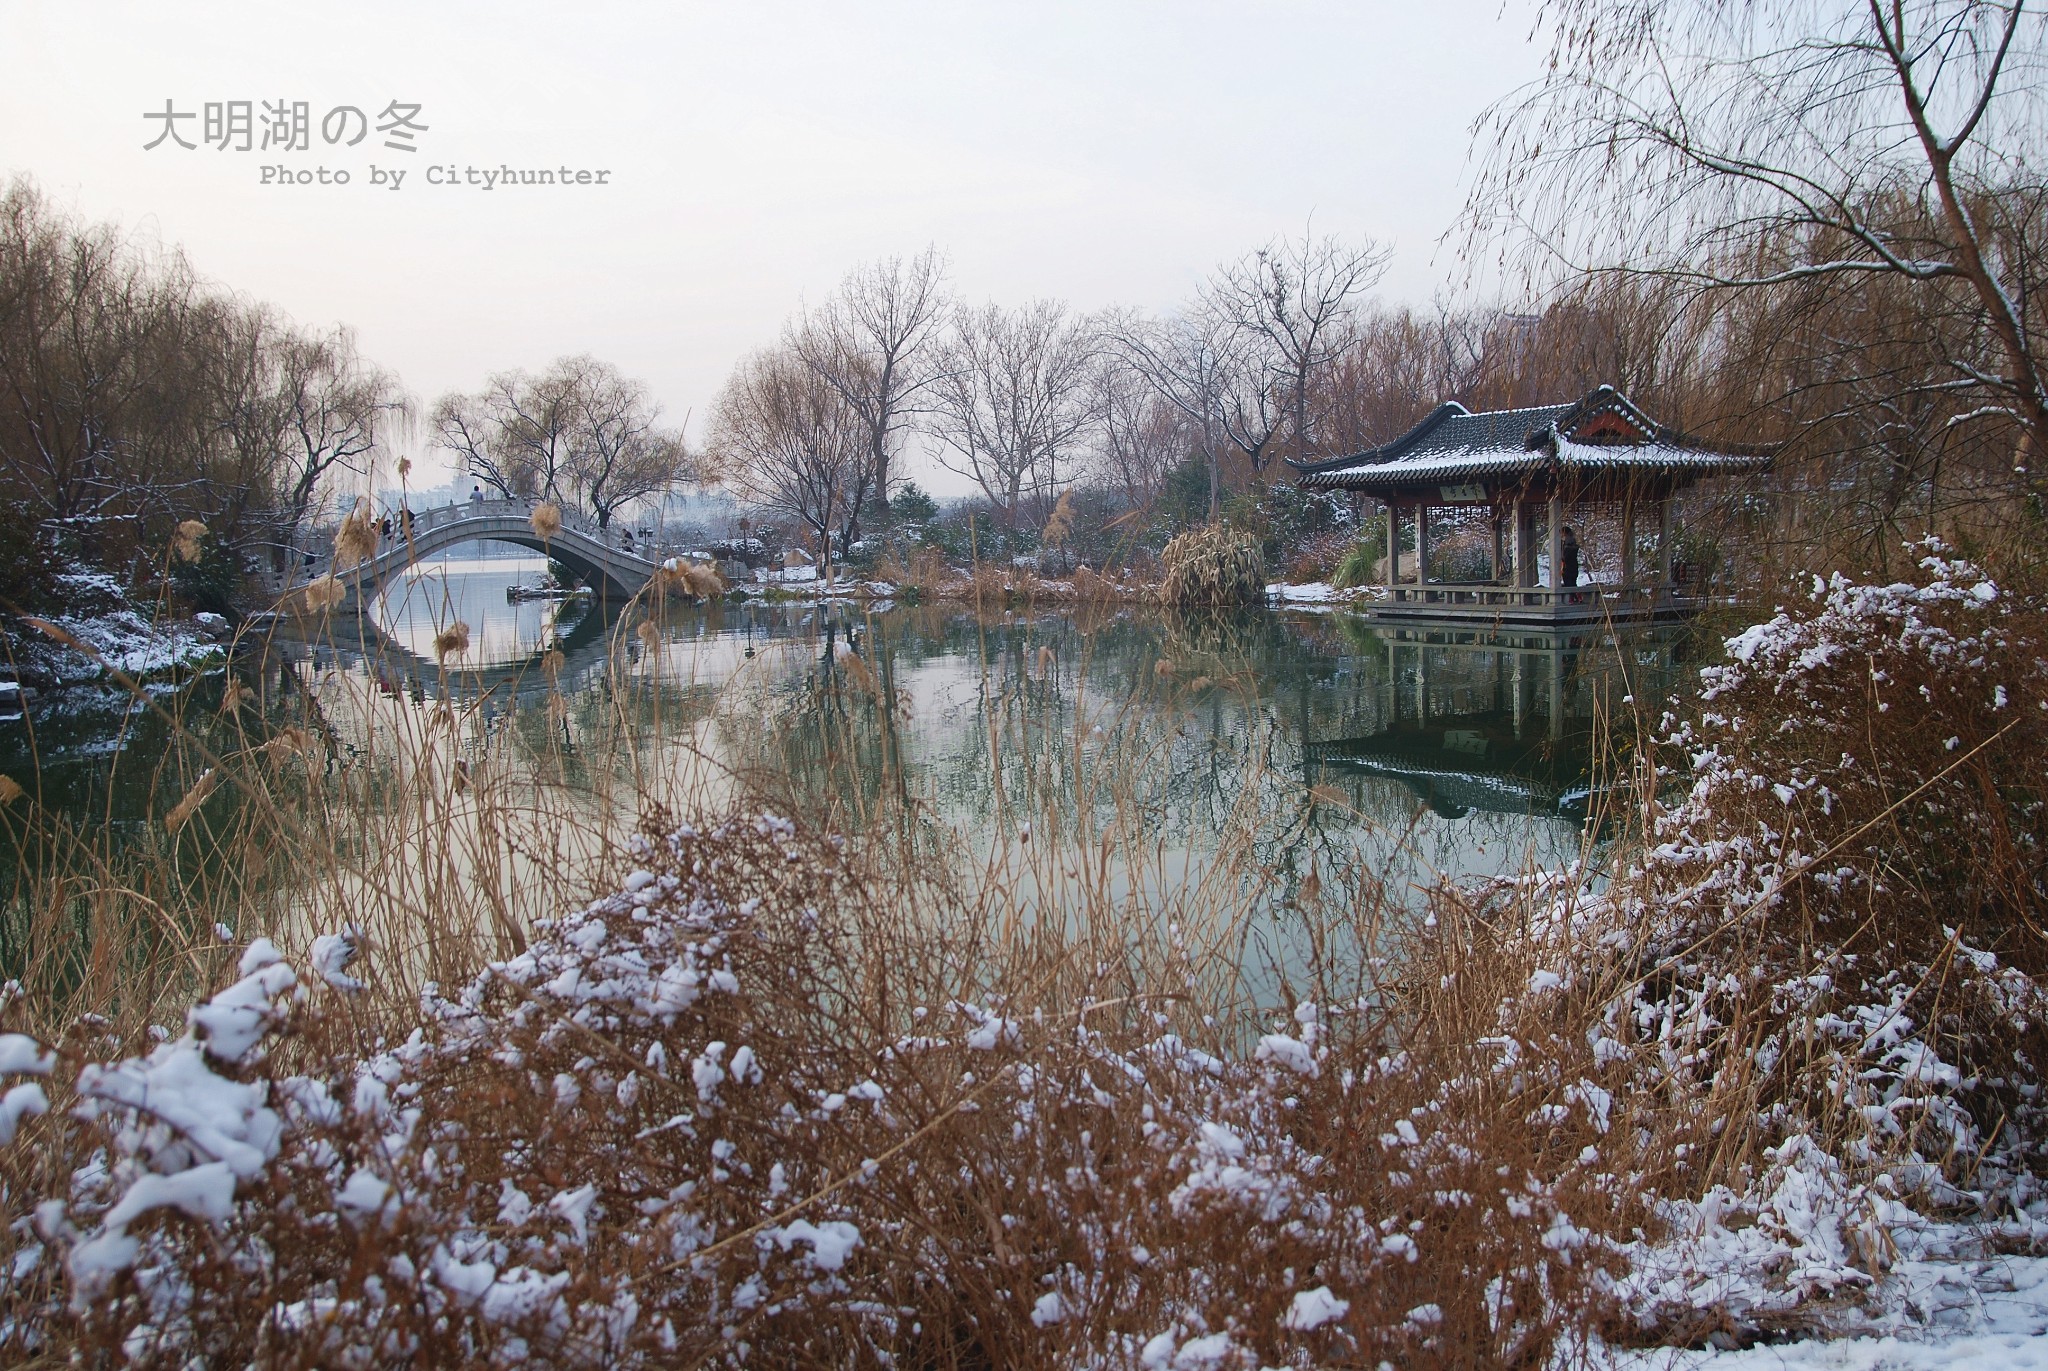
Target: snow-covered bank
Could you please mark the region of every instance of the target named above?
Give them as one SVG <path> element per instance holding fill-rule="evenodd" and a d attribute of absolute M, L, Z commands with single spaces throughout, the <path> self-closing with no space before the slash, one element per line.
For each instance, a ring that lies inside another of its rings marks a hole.
<path fill-rule="evenodd" d="M 5 623 L 7 647 L 24 683 L 46 691 L 93 683 L 115 684 L 120 675 L 138 683 L 183 676 L 225 661 L 226 622 L 213 614 L 189 620 L 159 621 L 132 603 L 117 580 L 103 572 L 77 565 L 54 579 L 69 610 L 44 616 L 8 617 Z"/>
<path fill-rule="evenodd" d="M 97 681 L 114 681 L 116 673 L 138 682 L 182 675 L 224 662 L 227 650 L 218 637 L 196 622 L 155 623 L 130 608 L 101 615 L 57 617 L 49 622 L 82 647 L 66 644 L 58 651 L 46 654 L 47 672 L 58 686 Z"/>
<path fill-rule="evenodd" d="M 1619 1371 L 2037 1371 L 2048 1366 L 2048 1337 L 2017 1332 L 1977 1334 L 1927 1341 L 1888 1337 L 1817 1340 L 1759 1346 L 1732 1352 L 1644 1352 L 1620 1358 L 1611 1364 Z"/>
<path fill-rule="evenodd" d="M 1274 583 L 1267 585 L 1267 597 L 1270 603 L 1285 608 L 1314 611 L 1350 608 L 1374 596 L 1375 592 L 1366 587 L 1337 588 L 1324 581 L 1298 584 Z"/>
<path fill-rule="evenodd" d="M 1840 1164 L 1803 1138 L 1776 1151 L 1756 1187 L 1741 1197 L 1720 1190 L 1703 1201 L 1668 1204 L 1664 1237 L 1632 1245 L 1621 1286 L 1626 1304 L 1669 1321 L 1682 1309 L 1697 1319 L 1689 1341 L 1710 1344 L 1698 1351 L 1612 1351 L 1598 1360 L 1629 1371 L 1674 1367 L 1732 1371 L 1754 1367 L 1876 1367 L 2048 1365 L 2048 1209 L 2035 1200 L 2002 1218 L 1956 1221 L 1927 1218 L 1885 1194 L 1889 1186 L 1868 1187 L 1848 1181 Z M 1735 1351 L 1733 1345 L 1761 1337 L 1768 1341 Z"/>

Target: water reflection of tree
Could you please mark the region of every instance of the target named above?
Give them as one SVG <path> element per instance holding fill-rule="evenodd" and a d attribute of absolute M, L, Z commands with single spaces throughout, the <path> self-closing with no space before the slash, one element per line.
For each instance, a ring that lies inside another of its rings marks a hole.
<path fill-rule="evenodd" d="M 917 698 L 924 718 L 850 708 L 843 669 L 813 650 L 808 674 L 792 684 L 773 716 L 796 727 L 764 730 L 756 750 L 762 773 L 778 776 L 792 803 L 839 815 L 871 816 L 894 794 L 925 819 L 979 835 L 1030 820 L 1094 836 L 1118 826 L 1199 866 L 1233 850 L 1282 897 L 1306 877 L 1366 866 L 1401 885 L 1461 871 L 1513 871 L 1529 860 L 1553 861 L 1577 841 L 1572 822 L 1546 812 L 1441 809 L 1426 783 L 1317 761 L 1320 742 L 1458 727 L 1456 710 L 1498 711 L 1500 682 L 1510 678 L 1514 656 L 1482 644 L 1431 644 L 1425 671 L 1412 643 L 1390 656 L 1384 635 L 1345 619 L 1261 615 L 1182 617 L 1142 611 L 975 615 L 958 611 L 877 619 L 859 648 L 894 698 Z M 1557 657 L 1560 694 L 1572 713 L 1560 741 L 1547 741 L 1548 702 L 1528 721 L 1532 748 L 1559 747 L 1563 771 L 1588 758 L 1594 710 L 1610 709 L 1631 689 L 1652 700 L 1671 678 L 1597 645 Z M 1412 713 L 1425 680 L 1431 704 L 1426 721 Z M 1550 670 L 1540 653 L 1524 660 L 1530 677 Z"/>
<path fill-rule="evenodd" d="M 932 654 L 915 616 L 895 619 L 827 612 L 808 651 L 791 651 L 798 667 L 768 684 L 760 696 L 720 715 L 721 741 L 737 775 L 748 790 L 825 826 L 858 832 L 878 821 L 915 829 L 929 824 L 911 800 L 903 746 L 904 702 L 898 697 L 897 674 L 904 659 L 920 663 Z"/>
<path fill-rule="evenodd" d="M 192 946 L 209 943 L 214 912 L 254 908 L 292 874 L 282 837 L 313 792 L 318 767 L 278 765 L 321 750 L 320 711 L 288 662 L 250 655 L 221 670 L 168 685 L 74 693 L 57 708 L 28 716 L 0 748 L 0 770 L 25 788 L 20 800 L 0 806 L 0 977 L 22 980 L 48 995 L 67 995 L 94 962 L 103 976 L 110 956 L 136 978 L 136 994 L 145 1000 L 164 989 L 163 969 L 173 961 L 183 967 Z M 106 916 L 125 929 L 125 937 L 107 938 Z"/>
<path fill-rule="evenodd" d="M 1377 678 L 1346 679 L 1326 647 L 1325 636 L 1267 616 L 1179 618 L 1147 611 L 975 615 L 957 611 L 890 616 L 824 629 L 808 669 L 780 683 L 770 711 L 743 713 L 729 740 L 748 752 L 763 790 L 812 815 L 867 823 L 883 817 L 985 833 L 1003 825 L 1050 821 L 1079 836 L 1122 830 L 1127 839 L 1184 851 L 1197 862 L 1228 839 L 1241 844 L 1266 878 L 1290 887 L 1315 859 L 1329 872 L 1356 846 L 1356 808 L 1311 799 L 1305 740 L 1355 724 L 1381 697 Z M 957 714 L 912 719 L 903 682 L 922 674 L 952 688 Z"/>

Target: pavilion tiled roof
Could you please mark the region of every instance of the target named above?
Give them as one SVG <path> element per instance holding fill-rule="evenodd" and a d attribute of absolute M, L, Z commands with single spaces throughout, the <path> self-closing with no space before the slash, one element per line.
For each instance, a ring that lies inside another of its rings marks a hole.
<path fill-rule="evenodd" d="M 1611 386 L 1601 386 L 1576 403 L 1474 413 L 1454 401 L 1443 404 L 1402 437 L 1380 447 L 1324 462 L 1296 464 L 1303 488 L 1390 490 L 1543 473 L 1581 477 L 1643 473 L 1686 479 L 1758 469 L 1768 464 L 1768 450 L 1744 445 L 1710 449 L 1651 419 Z"/>

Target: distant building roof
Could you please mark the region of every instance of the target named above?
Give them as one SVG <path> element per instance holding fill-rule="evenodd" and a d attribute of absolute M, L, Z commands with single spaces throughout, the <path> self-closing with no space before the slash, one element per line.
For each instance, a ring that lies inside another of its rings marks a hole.
<path fill-rule="evenodd" d="M 1723 445 L 1713 450 L 1650 418 L 1612 386 L 1601 386 L 1576 403 L 1474 413 L 1454 401 L 1444 403 L 1401 438 L 1376 448 L 1324 462 L 1295 464 L 1303 488 L 1389 493 L 1435 486 L 1476 483 L 1495 488 L 1539 478 L 1582 486 L 1595 481 L 1648 477 L 1681 484 L 1703 476 L 1755 470 L 1769 464 L 1769 450 L 1749 445 Z"/>

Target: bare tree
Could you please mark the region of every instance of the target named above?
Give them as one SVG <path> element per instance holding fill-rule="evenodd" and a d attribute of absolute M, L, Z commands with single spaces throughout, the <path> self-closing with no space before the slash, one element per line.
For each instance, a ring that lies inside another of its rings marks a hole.
<path fill-rule="evenodd" d="M 1314 237 L 1306 232 L 1299 239 L 1275 240 L 1221 270 L 1204 292 L 1203 304 L 1230 323 L 1235 374 L 1226 407 L 1234 439 L 1259 470 L 1272 438 L 1284 421 L 1292 454 L 1303 460 L 1318 454 L 1310 401 L 1317 374 L 1343 359 L 1360 341 L 1352 322 L 1353 301 L 1382 278 L 1389 253 L 1370 239 L 1354 245 L 1332 236 Z"/>
<path fill-rule="evenodd" d="M 791 349 L 778 346 L 746 358 L 722 390 L 714 410 L 706 464 L 707 478 L 762 508 L 796 520 L 810 531 L 829 569 L 834 533 L 843 527 L 849 504 L 865 492 L 871 471 L 870 430 L 859 413 Z"/>
<path fill-rule="evenodd" d="M 1128 312 L 1109 315 L 1101 326 L 1105 347 L 1144 379 L 1156 395 L 1176 410 L 1189 424 L 1196 443 L 1195 451 L 1205 459 L 1209 475 L 1209 518 L 1214 521 L 1220 509 L 1220 453 L 1224 438 L 1224 415 L 1229 366 L 1229 325 L 1213 311 L 1200 308 L 1157 321 Z"/>
<path fill-rule="evenodd" d="M 1118 348 L 1104 347 L 1091 370 L 1089 403 L 1093 412 L 1093 477 L 1119 494 L 1128 509 L 1141 510 L 1150 507 L 1172 468 L 1200 445 L 1191 420 L 1155 390 L 1151 382 Z"/>
<path fill-rule="evenodd" d="M 935 247 L 928 247 L 912 259 L 887 258 L 851 272 L 825 305 L 801 315 L 785 333 L 785 344 L 852 408 L 866 426 L 874 495 L 888 500 L 895 447 L 936 375 L 930 363 L 946 317 L 945 260 Z M 857 537 L 859 510 L 849 514 L 847 533 Z"/>
<path fill-rule="evenodd" d="M 943 376 L 934 389 L 933 431 L 946 448 L 940 463 L 972 479 L 1002 511 L 1006 527 L 1016 529 L 1023 502 L 1057 490 L 1063 464 L 1080 458 L 1080 441 L 1092 422 L 1087 390 L 1094 333 L 1087 321 L 1073 318 L 1061 302 L 1040 301 L 1009 312 L 995 305 L 957 311 L 944 357 Z"/>
<path fill-rule="evenodd" d="M 1243 457 L 1253 479 L 1257 480 L 1280 446 L 1289 415 L 1286 380 L 1277 355 L 1257 335 L 1243 330 L 1228 313 L 1206 304 L 1200 308 L 1220 323 L 1216 331 L 1222 342 L 1218 355 L 1217 421 L 1222 434 Z"/>
<path fill-rule="evenodd" d="M 577 428 L 569 472 L 577 499 L 596 516 L 600 529 L 608 529 L 617 510 L 675 486 L 686 475 L 687 459 L 680 434 L 659 425 L 660 407 L 652 403 L 644 383 L 627 378 L 609 363 L 586 361 L 579 378 Z"/>

